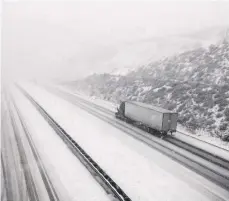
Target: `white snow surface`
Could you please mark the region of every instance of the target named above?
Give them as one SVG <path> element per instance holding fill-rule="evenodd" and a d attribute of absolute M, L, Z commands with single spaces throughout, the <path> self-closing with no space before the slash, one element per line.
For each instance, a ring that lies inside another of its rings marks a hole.
<path fill-rule="evenodd" d="M 147 146 L 143 143 L 127 135 L 123 132 L 115 128 L 71 104 L 55 96 L 36 86 L 30 86 L 28 85 L 24 87 L 64 129 L 69 134 L 73 137 L 106 172 L 113 178 L 132 200 L 144 201 L 165 200 L 173 201 L 182 200 L 200 200 L 202 201 L 215 199 L 215 195 L 225 197 L 229 196 L 229 194 L 217 186 L 200 176 L 169 158 L 157 151 Z"/>
<path fill-rule="evenodd" d="M 30 101 L 24 97 L 15 88 L 13 91 L 13 95 L 17 105 L 22 114 L 27 126 L 31 133 L 31 136 L 38 150 L 40 156 L 51 179 L 54 184 L 54 186 L 62 200 L 81 201 L 106 201 L 110 200 L 106 193 L 98 183 L 94 179 L 85 167 L 81 163 L 71 152 L 68 148 L 55 132 L 44 119 L 37 111 Z"/>

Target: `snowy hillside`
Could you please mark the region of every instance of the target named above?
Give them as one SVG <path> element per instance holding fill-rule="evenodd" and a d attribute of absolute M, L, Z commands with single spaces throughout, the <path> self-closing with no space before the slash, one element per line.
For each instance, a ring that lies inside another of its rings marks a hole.
<path fill-rule="evenodd" d="M 117 103 L 121 100 L 135 100 L 147 103 L 151 103 L 172 110 L 179 112 L 179 122 L 187 128 L 193 131 L 200 129 L 206 130 L 212 134 L 224 138 L 229 135 L 229 42 L 228 35 L 219 42 L 206 48 L 199 48 L 171 57 L 155 62 L 149 64 L 129 73 L 125 76 L 108 74 L 93 75 L 83 80 L 73 82 L 69 85 L 75 90 L 82 91 L 88 95 L 94 96 Z"/>

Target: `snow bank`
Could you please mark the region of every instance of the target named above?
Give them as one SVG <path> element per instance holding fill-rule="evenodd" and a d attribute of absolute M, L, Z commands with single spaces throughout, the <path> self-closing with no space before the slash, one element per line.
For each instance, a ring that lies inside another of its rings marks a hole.
<path fill-rule="evenodd" d="M 190 136 L 190 138 L 196 138 L 197 140 L 201 140 L 201 141 L 209 143 L 216 146 L 220 148 L 222 148 L 229 151 L 229 142 L 222 141 L 220 138 L 215 137 L 211 135 L 207 132 L 205 131 L 201 131 L 201 130 L 196 132 L 196 134 L 194 134 L 188 131 L 183 126 L 179 125 L 178 124 L 178 128 L 177 130 L 182 133 L 178 133 L 180 134 L 184 134 L 188 136 Z"/>

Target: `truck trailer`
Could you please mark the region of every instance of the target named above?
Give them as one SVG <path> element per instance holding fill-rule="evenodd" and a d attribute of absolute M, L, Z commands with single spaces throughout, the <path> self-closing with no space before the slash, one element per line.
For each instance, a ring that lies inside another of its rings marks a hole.
<path fill-rule="evenodd" d="M 138 125 L 143 125 L 148 128 L 159 132 L 165 134 L 171 133 L 176 131 L 178 115 L 178 113 L 167 110 L 156 106 L 143 103 L 134 101 L 125 101 L 120 104 L 120 105 L 115 114 L 116 117 L 129 123 L 132 123 Z"/>

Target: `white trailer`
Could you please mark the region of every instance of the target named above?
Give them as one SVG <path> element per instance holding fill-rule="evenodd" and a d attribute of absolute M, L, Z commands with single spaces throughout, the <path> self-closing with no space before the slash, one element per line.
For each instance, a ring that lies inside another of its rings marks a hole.
<path fill-rule="evenodd" d="M 130 119 L 135 121 L 140 122 L 145 125 L 161 132 L 175 132 L 176 130 L 177 125 L 178 113 L 172 112 L 168 110 L 151 105 L 138 102 L 130 101 L 125 101 L 124 114 L 124 116 Z"/>

